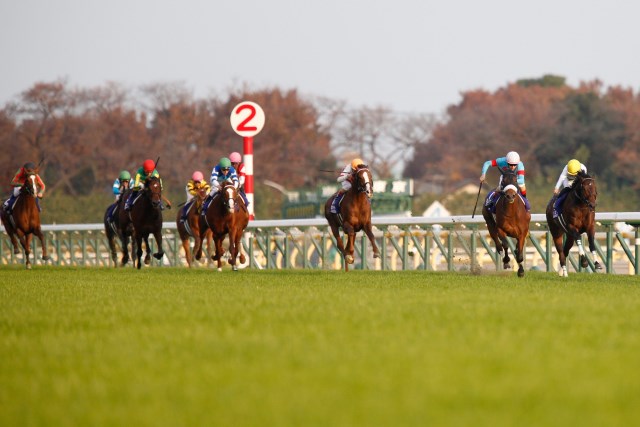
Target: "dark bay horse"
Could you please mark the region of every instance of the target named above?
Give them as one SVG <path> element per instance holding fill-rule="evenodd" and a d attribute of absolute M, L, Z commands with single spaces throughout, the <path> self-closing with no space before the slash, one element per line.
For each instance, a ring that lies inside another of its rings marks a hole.
<path fill-rule="evenodd" d="M 159 178 L 151 176 L 144 182 L 144 189 L 140 190 L 142 193 L 139 198 L 133 205 L 130 212 L 121 209 L 119 217 L 121 236 L 126 238 L 130 226 L 132 226 L 136 249 L 137 268 L 141 269 L 142 245 L 142 241 L 145 241 L 147 252 L 145 259 L 145 265 L 150 263 L 148 236 L 152 233 L 158 246 L 158 251 L 152 255 L 160 261 L 164 255 L 162 244 L 162 223 L 163 219 L 162 214 L 162 192 Z M 123 259 L 128 260 L 127 242 L 122 240 L 122 249 L 124 253 Z M 127 263 L 123 261 L 123 265 Z"/>
<path fill-rule="evenodd" d="M 131 223 L 124 237 L 121 235 L 120 226 L 120 212 L 124 210 L 124 202 L 130 193 L 130 189 L 122 194 L 118 201 L 108 206 L 104 214 L 103 223 L 105 227 L 105 232 L 108 242 L 112 260 L 117 267 L 117 255 L 116 238 L 120 238 L 121 242 L 128 244 L 129 238 L 132 234 L 133 230 Z M 123 267 L 128 261 L 128 250 L 126 261 L 124 258 L 124 250 L 123 253 L 123 259 L 121 260 Z M 113 209 L 112 220 L 109 220 L 109 214 Z M 134 252 L 135 248 L 132 248 L 132 252 Z"/>
<path fill-rule="evenodd" d="M 524 247 L 525 241 L 529 233 L 529 227 L 531 215 L 527 210 L 523 199 L 518 187 L 516 174 L 508 172 L 503 174 L 502 183 L 503 189 L 495 206 L 495 215 L 489 211 L 486 203 L 484 204 L 482 213 L 485 220 L 490 234 L 495 243 L 498 254 L 501 255 L 504 249 L 503 266 L 504 269 L 510 269 L 509 247 L 507 237 L 513 238 L 517 240 L 516 250 L 514 254 L 517 262 L 519 266 L 518 271 L 518 277 L 524 277 L 524 271 L 523 263 L 524 259 Z"/>
<path fill-rule="evenodd" d="M 380 256 L 372 230 L 371 219 L 371 204 L 370 200 L 373 195 L 373 181 L 371 173 L 368 167 L 361 167 L 355 172 L 352 186 L 345 194 L 342 201 L 339 214 L 333 214 L 330 210 L 335 194 L 329 198 L 325 204 L 325 216 L 336 240 L 337 246 L 345 261 L 345 271 L 348 271 L 348 265 L 354 263 L 354 245 L 356 233 L 363 229 L 371 243 L 374 253 L 374 259 Z M 341 227 L 347 236 L 347 243 L 345 247 L 339 231 Z"/>
<path fill-rule="evenodd" d="M 558 275 L 567 278 L 566 258 L 575 241 L 578 245 L 580 257 L 580 265 L 584 268 L 588 267 L 588 261 L 582 243 L 581 234 L 587 233 L 590 250 L 592 254 L 595 270 L 603 270 L 597 259 L 597 254 L 595 246 L 595 211 L 597 200 L 597 188 L 595 179 L 581 170 L 577 175 L 562 205 L 562 212 L 557 218 L 553 218 L 553 207 L 556 197 L 552 198 L 547 207 L 546 213 L 548 225 L 557 251 L 559 255 L 560 265 Z M 563 246 L 563 237 L 566 233 L 566 240 Z"/>
<path fill-rule="evenodd" d="M 244 231 L 248 224 L 249 218 L 249 214 L 247 209 L 232 182 L 225 181 L 216 195 L 209 205 L 205 215 L 205 226 L 200 228 L 201 243 L 197 251 L 201 251 L 202 241 L 208 228 L 211 230 L 215 246 L 215 253 L 212 259 L 217 262 L 218 271 L 221 271 L 222 259 L 224 252 L 222 244 L 225 237 L 228 233 L 229 241 L 229 251 L 230 255 L 229 262 L 234 272 L 238 270 L 236 263 L 238 256 L 241 264 L 244 264 L 246 260 L 244 255 L 241 250 L 241 239 Z"/>
<path fill-rule="evenodd" d="M 188 266 L 191 267 L 194 258 L 199 261 L 202 257 L 202 247 L 200 235 L 200 228 L 205 227 L 204 218 L 201 214 L 202 205 L 207 195 L 206 189 L 200 188 L 191 203 L 184 206 L 178 210 L 176 221 L 177 225 L 177 229 L 184 249 Z M 207 229 L 204 237 L 207 243 L 207 253 L 211 254 L 211 248 L 212 234 L 210 229 Z M 194 251 L 195 257 L 193 257 L 190 248 L 190 237 L 194 237 Z M 185 208 L 189 210 L 186 213 L 186 221 L 182 220 Z M 195 252 L 199 248 L 201 249 L 197 252 Z"/>
<path fill-rule="evenodd" d="M 30 260 L 32 235 L 37 236 L 40 241 L 42 248 L 42 259 L 46 261 L 50 259 L 47 253 L 46 242 L 41 229 L 40 213 L 36 202 L 37 192 L 35 174 L 29 174 L 25 182 L 21 188 L 20 193 L 14 204 L 11 216 L 5 210 L 0 208 L 0 217 L 14 248 L 14 254 L 20 253 L 18 240 L 24 251 L 25 265 L 27 269 L 31 269 L 31 264 Z"/>

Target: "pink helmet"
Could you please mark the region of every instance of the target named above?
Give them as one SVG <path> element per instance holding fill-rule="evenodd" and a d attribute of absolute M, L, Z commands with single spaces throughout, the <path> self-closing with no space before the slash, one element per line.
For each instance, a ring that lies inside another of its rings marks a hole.
<path fill-rule="evenodd" d="M 204 178 L 203 173 L 200 171 L 194 171 L 192 175 L 192 180 L 195 181 L 202 181 Z"/>
<path fill-rule="evenodd" d="M 242 156 L 237 152 L 232 152 L 229 156 L 230 161 L 233 163 L 240 163 L 242 160 Z"/>

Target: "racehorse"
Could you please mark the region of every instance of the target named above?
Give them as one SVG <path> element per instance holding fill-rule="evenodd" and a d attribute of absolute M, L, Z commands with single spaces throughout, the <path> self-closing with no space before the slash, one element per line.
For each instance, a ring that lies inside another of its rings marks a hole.
<path fill-rule="evenodd" d="M 50 259 L 47 253 L 46 243 L 41 228 L 40 214 L 36 201 L 37 193 L 35 173 L 28 175 L 13 206 L 11 216 L 5 210 L 0 208 L 0 217 L 13 245 L 15 254 L 19 254 L 20 250 L 18 244 L 18 240 L 24 251 L 25 265 L 27 269 L 31 269 L 31 264 L 30 260 L 32 235 L 37 236 L 40 241 L 42 248 L 42 258 L 45 262 Z"/>
<path fill-rule="evenodd" d="M 523 265 L 524 257 L 524 244 L 529 232 L 529 227 L 531 216 L 530 212 L 526 208 L 525 203 L 519 191 L 516 174 L 512 172 L 508 171 L 502 177 L 502 185 L 503 189 L 500 194 L 495 206 L 495 215 L 488 210 L 487 203 L 484 204 L 482 213 L 485 220 L 490 234 L 495 243 L 498 254 L 501 255 L 504 249 L 503 266 L 504 269 L 510 269 L 509 247 L 507 237 L 511 237 L 517 240 L 516 249 L 514 255 L 519 266 L 517 274 L 519 278 L 524 276 L 524 269 Z"/>
<path fill-rule="evenodd" d="M 148 241 L 148 235 L 153 234 L 158 246 L 158 251 L 152 255 L 157 259 L 161 260 L 164 254 L 162 246 L 162 195 L 160 182 L 159 178 L 153 176 L 146 179 L 145 183 L 138 200 L 132 206 L 130 212 L 120 209 L 119 221 L 122 243 L 122 249 L 124 253 L 123 260 L 123 266 L 128 261 L 127 236 L 130 227 L 133 226 L 133 231 L 132 236 L 135 241 L 136 250 L 137 268 L 141 269 L 142 245 L 142 241 L 145 241 L 147 252 L 145 258 L 145 264 L 150 264 L 150 249 Z M 133 193 L 131 197 L 137 197 Z"/>
<path fill-rule="evenodd" d="M 552 197 L 546 209 L 547 222 L 557 251 L 559 255 L 560 265 L 558 275 L 567 278 L 566 258 L 575 241 L 579 249 L 581 267 L 585 268 L 589 265 L 582 243 L 581 234 L 587 232 L 589 247 L 593 257 L 595 270 L 603 270 L 596 258 L 597 256 L 595 245 L 595 211 L 597 200 L 597 188 L 595 179 L 581 170 L 577 175 L 571 188 L 562 205 L 562 212 L 557 218 L 553 218 L 553 207 L 557 196 Z M 563 237 L 566 232 L 566 240 L 563 247 Z"/>
<path fill-rule="evenodd" d="M 185 253 L 186 259 L 189 267 L 191 267 L 193 259 L 190 247 L 190 237 L 194 237 L 194 252 L 196 261 L 202 259 L 202 246 L 200 238 L 200 232 L 201 224 L 204 223 L 204 217 L 200 215 L 203 203 L 207 195 L 206 189 L 200 188 L 193 199 L 193 203 L 189 204 L 185 222 L 182 220 L 183 212 L 187 205 L 178 210 L 177 219 L 176 217 L 177 228 Z M 209 228 L 204 235 L 207 243 L 207 253 L 210 254 L 211 250 L 212 233 Z M 206 224 L 201 225 L 206 227 Z"/>
<path fill-rule="evenodd" d="M 373 180 L 370 170 L 365 166 L 357 169 L 354 175 L 352 186 L 345 194 L 341 202 L 340 213 L 337 214 L 331 213 L 330 209 L 336 194 L 330 197 L 325 204 L 325 216 L 334 236 L 339 250 L 345 261 L 345 271 L 349 271 L 348 265 L 354 263 L 354 250 L 355 234 L 363 229 L 373 248 L 375 258 L 379 257 L 379 251 L 372 231 L 371 218 L 371 204 L 370 200 L 373 196 Z M 340 226 L 348 237 L 346 247 L 344 245 L 339 232 Z"/>
<path fill-rule="evenodd" d="M 222 245 L 225 235 L 229 235 L 229 249 L 230 257 L 228 261 L 234 271 L 238 270 L 236 263 L 239 254 L 240 263 L 244 264 L 246 260 L 244 255 L 241 250 L 241 239 L 244 229 L 248 226 L 249 216 L 247 208 L 239 195 L 237 190 L 231 181 L 226 181 L 221 184 L 220 189 L 209 205 L 204 217 L 205 221 L 200 228 L 200 244 L 196 253 L 201 251 L 202 241 L 206 233 L 207 229 L 211 230 L 215 246 L 215 253 L 212 258 L 217 264 L 218 271 L 221 271 L 222 261 L 222 256 L 224 252 Z"/>
<path fill-rule="evenodd" d="M 116 267 L 117 265 L 117 257 L 116 238 L 119 237 L 122 242 L 128 244 L 129 238 L 134 230 L 131 223 L 124 239 L 120 230 L 120 212 L 124 210 L 124 203 L 130 192 L 130 190 L 121 195 L 117 202 L 115 202 L 107 207 L 104 216 L 103 221 L 105 228 L 105 234 L 108 241 L 111 257 Z M 121 261 L 123 267 L 128 261 L 129 257 L 127 252 L 125 261 L 124 256 L 124 249 L 123 251 L 123 258 Z M 112 210 L 113 212 L 111 216 L 112 220 L 109 220 L 109 214 Z M 135 248 L 132 248 L 132 252 L 134 252 Z"/>

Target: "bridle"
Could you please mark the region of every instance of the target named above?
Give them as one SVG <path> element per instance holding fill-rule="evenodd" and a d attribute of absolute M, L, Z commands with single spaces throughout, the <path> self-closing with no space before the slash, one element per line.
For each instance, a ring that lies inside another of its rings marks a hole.
<path fill-rule="evenodd" d="M 359 193 L 366 193 L 367 197 L 370 198 L 373 196 L 373 181 L 371 177 L 371 173 L 368 168 L 364 167 L 356 170 L 356 188 Z"/>
<path fill-rule="evenodd" d="M 573 186 L 573 191 L 577 200 L 587 205 L 591 211 L 595 211 L 597 203 L 595 200 L 597 197 L 597 190 L 594 197 L 594 202 L 592 203 L 584 194 L 584 184 L 588 181 L 592 181 L 595 183 L 594 179 L 590 177 L 585 178 L 581 178 L 579 182 L 575 182 Z"/>
<path fill-rule="evenodd" d="M 158 209 L 161 207 L 162 200 L 161 189 L 160 183 L 158 179 L 153 177 L 147 179 L 145 187 L 145 191 L 151 203 L 153 208 Z"/>

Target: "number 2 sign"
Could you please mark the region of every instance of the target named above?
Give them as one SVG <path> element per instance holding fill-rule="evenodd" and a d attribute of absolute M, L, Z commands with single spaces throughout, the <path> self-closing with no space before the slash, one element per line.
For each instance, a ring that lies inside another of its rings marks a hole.
<path fill-rule="evenodd" d="M 243 137 L 252 137 L 258 134 L 263 128 L 265 120 L 265 116 L 261 107 L 256 103 L 248 101 L 244 101 L 235 106 L 232 111 L 230 118 L 231 125 L 234 131 L 239 135 Z"/>

